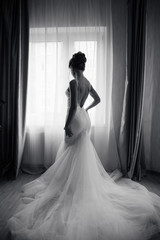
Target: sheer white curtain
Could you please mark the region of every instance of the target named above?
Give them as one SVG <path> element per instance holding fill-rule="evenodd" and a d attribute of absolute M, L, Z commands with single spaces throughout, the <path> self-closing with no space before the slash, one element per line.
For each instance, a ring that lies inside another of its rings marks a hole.
<path fill-rule="evenodd" d="M 143 137 L 144 155 L 146 164 L 146 168 L 153 171 L 160 172 L 160 113 L 160 93 L 159 95 L 160 89 L 160 82 L 159 78 L 160 74 L 159 62 L 160 56 L 160 29 L 159 25 L 160 19 L 160 1 L 156 0 L 154 1 L 148 0 L 147 3 L 147 21 L 146 38 L 145 55 L 146 53 L 145 70 L 145 93 L 144 98 L 143 121 Z"/>
<path fill-rule="evenodd" d="M 106 169 L 110 170 L 110 164 L 107 159 L 108 145 L 110 127 L 112 76 L 112 37 L 111 8 L 109 0 L 104 0 L 100 1 L 96 0 L 75 0 L 77 1 L 69 0 L 35 0 L 29 3 L 30 20 L 29 66 L 28 90 L 27 101 L 26 138 L 22 167 L 23 170 L 32 173 L 38 173 L 43 171 L 54 163 L 57 150 L 64 133 L 63 129 L 65 122 L 67 106 L 67 101 L 65 92 L 72 77 L 68 68 L 68 64 L 69 60 L 76 51 L 83 51 L 86 55 L 87 59 L 85 75 L 100 95 L 101 99 L 101 103 L 94 109 L 89 112 L 92 124 L 91 137 L 100 158 Z M 87 106 L 92 99 L 89 98 L 85 105 Z"/>

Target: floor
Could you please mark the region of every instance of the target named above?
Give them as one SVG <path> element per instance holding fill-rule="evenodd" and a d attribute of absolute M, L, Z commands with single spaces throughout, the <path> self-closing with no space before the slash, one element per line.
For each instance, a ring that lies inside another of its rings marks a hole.
<path fill-rule="evenodd" d="M 17 180 L 8 181 L 10 180 L 4 180 L 0 182 L 0 240 L 11 240 L 6 227 L 7 220 L 12 216 L 15 211 L 16 208 L 20 197 L 20 190 L 22 185 L 35 179 L 40 175 L 32 175 L 24 174 L 24 173 L 20 175 L 19 176 Z M 160 197 L 160 173 L 150 172 L 148 172 L 146 177 L 142 179 L 141 184 L 145 186 L 148 190 L 153 192 L 159 195 Z M 159 236 L 155 236 L 152 240 L 160 240 L 160 234 Z"/>

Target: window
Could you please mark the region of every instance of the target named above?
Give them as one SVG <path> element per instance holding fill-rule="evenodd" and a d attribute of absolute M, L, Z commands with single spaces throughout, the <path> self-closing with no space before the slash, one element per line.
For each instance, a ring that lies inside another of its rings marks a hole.
<path fill-rule="evenodd" d="M 98 52 L 103 50 L 104 36 L 106 31 L 106 27 L 81 27 L 77 28 L 71 27 L 73 28 L 31 28 L 30 31 L 29 60 L 29 75 L 28 84 L 27 107 L 27 114 L 26 125 L 29 127 L 34 126 L 44 126 L 46 117 L 47 117 L 48 124 L 52 125 L 54 120 L 54 124 L 63 124 L 66 112 L 66 98 L 64 95 L 65 90 L 68 86 L 70 76 L 68 66 L 68 62 L 74 52 L 81 51 L 86 54 L 87 60 L 85 75 L 96 88 L 97 68 L 97 62 Z M 90 114 L 92 123 L 93 125 L 95 121 L 95 113 L 93 109 Z M 91 101 L 91 97 L 86 103 L 87 105 Z M 99 69 L 99 71 L 103 71 L 103 69 Z"/>

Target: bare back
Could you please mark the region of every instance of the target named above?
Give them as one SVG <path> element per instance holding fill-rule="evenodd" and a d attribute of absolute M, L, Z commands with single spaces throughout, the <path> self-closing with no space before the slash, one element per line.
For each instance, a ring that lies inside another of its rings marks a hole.
<path fill-rule="evenodd" d="M 90 92 L 91 86 L 90 82 L 84 77 L 79 81 L 79 82 L 75 80 L 74 81 L 76 82 L 77 86 L 77 103 L 80 107 L 84 107 L 83 106 Z M 66 93 L 68 92 L 67 96 L 68 95 L 69 97 L 70 93 L 70 88 L 68 88 Z"/>
<path fill-rule="evenodd" d="M 80 107 L 84 107 L 83 106 L 89 94 L 91 86 L 90 82 L 85 78 L 82 79 L 82 80 L 78 82 L 77 87 L 78 92 L 77 101 L 78 105 L 80 105 Z"/>
<path fill-rule="evenodd" d="M 96 105 L 100 102 L 100 98 L 99 96 L 88 80 L 84 77 L 80 77 L 82 78 L 78 80 L 73 79 L 70 83 L 73 81 L 75 81 L 76 90 L 77 94 L 76 100 L 77 104 L 81 107 L 83 107 L 88 96 L 90 94 L 93 99 L 94 99 L 94 103 L 91 104 L 88 109 Z M 69 98 L 69 103 L 70 101 L 70 93 L 71 95 L 70 91 L 71 91 L 69 87 L 66 92 L 66 94 L 67 94 Z"/>

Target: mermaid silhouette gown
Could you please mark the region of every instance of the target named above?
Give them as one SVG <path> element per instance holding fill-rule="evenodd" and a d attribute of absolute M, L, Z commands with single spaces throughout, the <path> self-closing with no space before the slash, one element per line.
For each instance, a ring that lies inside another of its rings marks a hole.
<path fill-rule="evenodd" d="M 35 180 L 23 186 L 21 202 L 16 212 L 8 221 L 8 225 L 13 240 L 144 240 L 148 239 L 154 234 L 160 232 L 160 197 L 149 191 L 141 185 L 128 179 L 121 179 L 121 181 L 115 181 L 104 169 L 92 143 L 89 136 L 90 124 L 89 116 L 83 107 L 77 106 L 77 111 L 72 121 L 71 128 L 73 135 L 71 138 L 65 137 L 58 150 L 55 163 L 43 174 Z M 68 90 L 67 92 L 68 97 L 70 97 Z"/>

